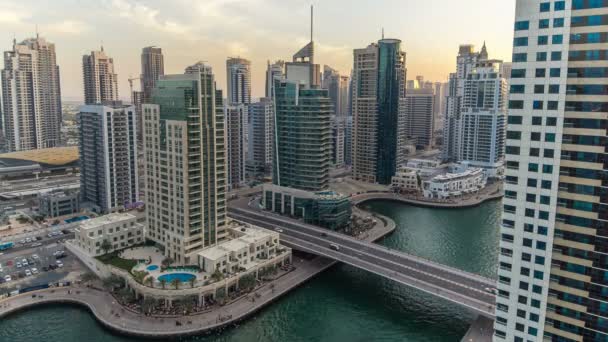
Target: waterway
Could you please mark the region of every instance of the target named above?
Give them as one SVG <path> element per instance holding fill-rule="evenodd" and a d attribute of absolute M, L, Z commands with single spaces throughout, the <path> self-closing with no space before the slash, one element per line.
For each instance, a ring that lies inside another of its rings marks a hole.
<path fill-rule="evenodd" d="M 182 341 L 226 342 L 259 341 L 279 342 L 320 341 L 324 342 L 361 341 L 405 341 L 424 342 L 459 341 L 466 331 L 473 317 L 464 310 L 454 305 L 346 265 L 338 265 L 283 298 L 237 328 L 213 335 L 186 338 Z M 430 209 L 383 201 L 366 204 L 367 208 L 393 218 L 398 226 L 396 231 L 381 242 L 386 246 L 486 276 L 495 277 L 497 256 L 500 214 L 500 201 L 492 201 L 475 208 L 459 209 Z M 0 322 L 0 342 L 56 342 L 124 342 L 137 340 L 112 334 L 101 327 L 87 311 L 76 307 L 53 306 L 20 313 Z"/>

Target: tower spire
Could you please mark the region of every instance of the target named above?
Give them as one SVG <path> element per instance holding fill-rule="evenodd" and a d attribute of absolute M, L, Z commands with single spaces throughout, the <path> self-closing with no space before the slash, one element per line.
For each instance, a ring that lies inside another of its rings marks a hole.
<path fill-rule="evenodd" d="M 312 43 L 313 39 L 313 5 L 311 5 L 310 22 L 310 40 Z"/>
<path fill-rule="evenodd" d="M 382 27 L 382 34 L 381 38 L 384 39 L 385 35 L 384 34 L 384 27 Z"/>

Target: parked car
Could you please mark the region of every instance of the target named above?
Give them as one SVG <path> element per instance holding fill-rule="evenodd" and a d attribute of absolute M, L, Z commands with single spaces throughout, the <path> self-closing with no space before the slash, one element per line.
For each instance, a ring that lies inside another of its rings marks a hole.
<path fill-rule="evenodd" d="M 17 262 L 16 265 L 17 268 L 21 268 L 22 266 L 23 265 L 19 262 Z"/>
<path fill-rule="evenodd" d="M 32 274 L 38 274 L 39 272 L 37 268 L 32 268 L 31 270 Z"/>
<path fill-rule="evenodd" d="M 5 281 L 8 282 L 12 281 L 12 279 L 10 275 L 6 275 L 4 278 Z"/>
<path fill-rule="evenodd" d="M 25 272 L 25 276 L 31 276 L 32 274 L 30 270 L 28 269 L 26 269 Z"/>

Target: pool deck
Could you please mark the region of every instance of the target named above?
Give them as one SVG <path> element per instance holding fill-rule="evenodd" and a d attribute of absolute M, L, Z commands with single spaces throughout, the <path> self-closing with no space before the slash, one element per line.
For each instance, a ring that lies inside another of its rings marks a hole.
<path fill-rule="evenodd" d="M 127 310 L 120 305 L 108 292 L 85 287 L 77 287 L 49 289 L 31 292 L 0 300 L 0 320 L 19 311 L 42 305 L 63 304 L 73 304 L 80 305 L 88 309 L 103 326 L 119 334 L 148 338 L 161 339 L 183 336 L 204 334 L 230 327 L 251 316 L 296 288 L 337 263 L 336 261 L 320 257 L 316 257 L 310 260 L 293 258 L 293 265 L 297 268 L 270 282 L 262 285 L 249 294 L 239 297 L 223 306 L 213 308 L 203 313 L 175 318 L 147 316 Z M 375 241 L 394 231 L 396 226 L 393 220 L 387 218 L 388 225 L 384 226 L 380 220 L 374 228 L 366 233 L 365 241 Z M 182 325 L 176 325 L 177 321 Z M 31 296 L 36 293 L 36 297 Z"/>

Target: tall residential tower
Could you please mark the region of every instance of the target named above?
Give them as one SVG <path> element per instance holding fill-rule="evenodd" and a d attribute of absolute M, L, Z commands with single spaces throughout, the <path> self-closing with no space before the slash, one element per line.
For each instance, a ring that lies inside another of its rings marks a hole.
<path fill-rule="evenodd" d="M 234 105 L 243 104 L 248 105 L 251 101 L 251 63 L 249 60 L 242 58 L 228 58 L 226 62 L 227 76 L 227 91 L 228 105 Z"/>
<path fill-rule="evenodd" d="M 146 177 L 146 214 L 148 226 L 148 237 L 163 247 L 164 255 L 183 265 L 196 264 L 197 252 L 206 247 L 215 245 L 218 240 L 226 237 L 226 156 L 224 111 L 222 107 L 222 92 L 217 90 L 212 68 L 200 62 L 187 68 L 185 74 L 161 76 L 153 92 L 151 104 L 143 104 L 144 128 L 144 150 Z"/>
<path fill-rule="evenodd" d="M 504 198 L 498 271 L 498 289 L 494 341 L 608 341 L 608 225 L 607 158 L 608 92 L 605 81 L 608 77 L 608 64 L 606 57 L 608 2 L 591 0 L 545 1 L 518 0 L 516 4 L 506 152 L 506 181 Z"/>
<path fill-rule="evenodd" d="M 354 50 L 354 68 L 352 76 L 352 109 L 353 113 L 352 148 L 353 177 L 358 180 L 374 183 L 389 184 L 399 165 L 404 162 L 405 153 L 402 148 L 406 134 L 405 98 L 406 68 L 406 57 L 405 52 L 401 51 L 401 41 L 396 39 L 383 39 L 376 43 L 370 44 L 367 48 Z"/>
<path fill-rule="evenodd" d="M 62 121 L 59 68 L 56 63 L 55 45 L 38 36 L 34 38 L 27 39 L 18 44 L 13 40 L 13 50 L 4 52 L 4 68 L 2 72 L 2 114 L 0 118 L 0 125 L 9 151 L 18 151 L 53 147 L 57 146 L 60 140 L 60 129 Z"/>
<path fill-rule="evenodd" d="M 160 76 L 164 75 L 164 59 L 161 47 L 150 46 L 142 48 L 141 59 L 141 76 L 140 76 L 142 96 L 142 103 L 147 103 L 151 100 L 152 92 Z"/>
<path fill-rule="evenodd" d="M 114 71 L 114 63 L 113 58 L 109 57 L 101 46 L 101 51 L 92 51 L 90 55 L 83 55 L 83 72 L 84 90 L 85 104 L 99 104 L 108 101 L 118 101 L 118 93 L 117 76 Z"/>

